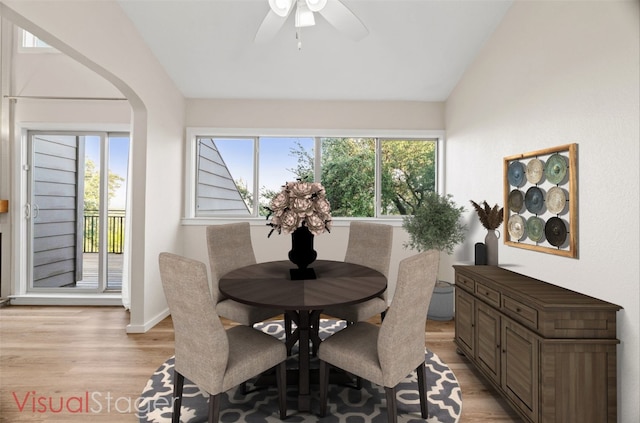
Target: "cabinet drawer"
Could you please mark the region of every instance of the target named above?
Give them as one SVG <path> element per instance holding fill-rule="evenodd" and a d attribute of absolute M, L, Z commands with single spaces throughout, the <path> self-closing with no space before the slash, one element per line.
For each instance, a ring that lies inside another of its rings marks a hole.
<path fill-rule="evenodd" d="M 507 296 L 502 296 L 502 308 L 512 316 L 521 322 L 532 328 L 537 329 L 537 310 L 536 310 L 522 303 Z"/>
<path fill-rule="evenodd" d="M 471 293 L 475 292 L 475 284 L 474 280 L 465 276 L 460 274 L 456 274 L 456 285 L 461 287 L 471 292 Z"/>
<path fill-rule="evenodd" d="M 492 288 L 478 282 L 476 282 L 475 289 L 475 293 L 477 297 L 496 307 L 500 307 L 500 293 Z"/>

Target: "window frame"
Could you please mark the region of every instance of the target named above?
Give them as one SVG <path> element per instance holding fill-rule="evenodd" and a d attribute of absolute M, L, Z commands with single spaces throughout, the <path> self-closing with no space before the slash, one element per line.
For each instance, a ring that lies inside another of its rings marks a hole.
<path fill-rule="evenodd" d="M 226 221 L 244 221 L 264 223 L 264 216 L 196 216 L 197 150 L 197 139 L 202 137 L 221 138 L 231 138 L 238 137 L 259 139 L 261 137 L 305 137 L 314 138 L 316 152 L 320 147 L 320 138 L 376 138 L 376 149 L 379 150 L 381 141 L 399 139 L 433 139 L 436 143 L 436 191 L 444 195 L 445 130 L 358 130 L 312 129 L 237 128 L 199 127 L 188 127 L 186 131 L 183 224 L 205 224 Z M 385 215 L 373 217 L 337 217 L 333 221 L 340 221 L 365 220 L 369 221 L 402 222 L 402 216 Z M 259 148 L 254 148 L 254 187 L 257 187 L 259 171 L 257 163 L 259 163 Z M 380 189 L 379 172 L 376 174 L 376 210 L 380 209 Z M 319 178 L 320 170 L 320 155 L 315 155 L 315 179 Z M 381 157 L 377 155 L 376 168 L 380 166 Z"/>
<path fill-rule="evenodd" d="M 34 34 L 22 28 L 17 27 L 17 35 L 16 40 L 17 52 L 20 53 L 32 54 L 36 53 L 57 54 L 61 52 L 55 48 L 51 46 Z M 33 37 L 33 39 L 38 40 L 46 45 L 41 46 L 37 46 L 25 45 L 25 39 L 29 36 Z"/>

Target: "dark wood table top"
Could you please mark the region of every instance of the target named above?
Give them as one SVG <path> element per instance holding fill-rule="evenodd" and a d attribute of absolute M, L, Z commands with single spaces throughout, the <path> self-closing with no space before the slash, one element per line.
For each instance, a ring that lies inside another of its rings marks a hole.
<path fill-rule="evenodd" d="M 366 301 L 379 295 L 387 288 L 387 278 L 376 270 L 360 265 L 338 261 L 317 260 L 310 265 L 315 271 L 317 278 L 305 280 L 290 280 L 289 269 L 296 268 L 294 264 L 287 260 L 255 264 L 231 271 L 222 277 L 219 282 L 219 288 L 222 294 L 234 300 L 250 305 L 288 310 L 320 310 L 330 306 L 353 304 Z"/>

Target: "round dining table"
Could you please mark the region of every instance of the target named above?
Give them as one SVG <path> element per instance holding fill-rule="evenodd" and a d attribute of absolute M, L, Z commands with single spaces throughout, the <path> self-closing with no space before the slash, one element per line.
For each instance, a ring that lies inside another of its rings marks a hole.
<path fill-rule="evenodd" d="M 236 301 L 254 306 L 280 309 L 296 323 L 296 330 L 287 338 L 287 347 L 289 351 L 296 340 L 299 344 L 298 403 L 298 411 L 310 411 L 310 357 L 312 349 L 315 353 L 320 342 L 317 324 L 322 310 L 330 306 L 355 304 L 366 301 L 382 294 L 387 286 L 387 279 L 382 273 L 365 266 L 340 261 L 316 260 L 311 266 L 315 273 L 315 279 L 291 280 L 290 269 L 296 265 L 287 260 L 254 264 L 234 270 L 222 276 L 219 282 L 219 290 L 225 296 Z"/>

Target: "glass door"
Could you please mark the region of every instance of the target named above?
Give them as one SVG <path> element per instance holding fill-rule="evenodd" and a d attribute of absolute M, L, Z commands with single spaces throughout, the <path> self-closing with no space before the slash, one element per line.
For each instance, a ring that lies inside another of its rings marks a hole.
<path fill-rule="evenodd" d="M 129 134 L 41 132 L 29 132 L 29 201 L 26 210 L 28 220 L 31 266 L 29 290 L 34 291 L 97 292 L 120 291 L 122 286 L 122 257 L 124 253 L 124 222 L 126 215 L 126 188 L 129 151 Z"/>

